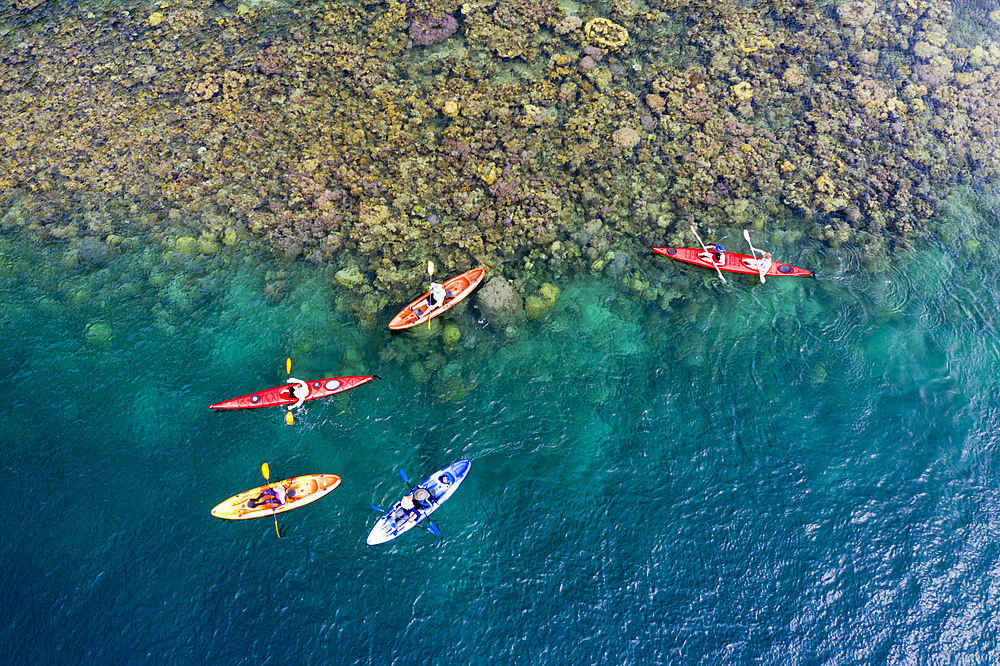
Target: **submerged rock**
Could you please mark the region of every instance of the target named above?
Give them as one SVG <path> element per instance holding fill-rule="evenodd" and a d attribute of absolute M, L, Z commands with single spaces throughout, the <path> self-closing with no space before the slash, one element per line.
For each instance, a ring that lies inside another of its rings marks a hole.
<path fill-rule="evenodd" d="M 527 319 L 532 320 L 540 319 L 550 312 L 561 293 L 558 287 L 550 283 L 543 283 L 539 289 L 538 295 L 528 296 L 525 300 L 525 314 Z"/>
<path fill-rule="evenodd" d="M 561 291 L 558 286 L 550 283 L 543 283 L 539 289 L 539 295 L 551 305 L 554 305 L 561 295 Z"/>
<path fill-rule="evenodd" d="M 529 295 L 525 300 L 524 305 L 526 318 L 529 320 L 536 320 L 541 318 L 550 311 L 551 307 L 541 296 Z"/>
<path fill-rule="evenodd" d="M 431 375 L 423 366 L 420 362 L 415 361 L 410 363 L 409 368 L 409 373 L 413 381 L 422 384 L 427 383 L 430 379 Z"/>
<path fill-rule="evenodd" d="M 86 329 L 85 335 L 88 342 L 95 347 L 104 348 L 110 345 L 113 340 L 113 329 L 111 325 L 103 321 L 94 321 L 89 324 Z"/>
<path fill-rule="evenodd" d="M 457 325 L 449 324 L 444 327 L 442 339 L 445 346 L 451 346 L 456 344 L 461 338 L 461 331 Z"/>
<path fill-rule="evenodd" d="M 335 281 L 342 287 L 351 290 L 358 288 L 364 282 L 364 278 L 357 265 L 353 264 L 335 273 Z"/>
<path fill-rule="evenodd" d="M 477 302 L 480 309 L 492 325 L 500 328 L 516 323 L 524 318 L 524 304 L 521 296 L 510 282 L 501 276 L 495 276 L 482 288 L 477 293 Z"/>
<path fill-rule="evenodd" d="M 463 374 L 461 366 L 456 363 L 450 363 L 437 372 L 434 379 L 434 387 L 435 395 L 439 402 L 446 403 L 460 402 L 469 395 L 475 384 Z"/>
<path fill-rule="evenodd" d="M 82 264 L 96 265 L 106 263 L 110 257 L 110 248 L 106 243 L 94 238 L 85 238 L 80 244 L 77 255 L 78 260 Z"/>

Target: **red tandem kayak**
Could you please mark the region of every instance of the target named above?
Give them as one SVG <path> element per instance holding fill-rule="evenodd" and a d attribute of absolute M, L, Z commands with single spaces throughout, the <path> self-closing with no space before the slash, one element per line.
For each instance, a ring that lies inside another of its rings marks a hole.
<path fill-rule="evenodd" d="M 711 269 L 717 266 L 720 270 L 751 275 L 759 275 L 758 269 L 745 265 L 744 260 L 753 260 L 754 256 L 729 252 L 725 252 L 725 263 L 717 264 L 710 259 L 703 259 L 699 255 L 703 253 L 703 249 L 693 248 L 655 247 L 652 251 L 673 259 Z M 766 277 L 778 277 L 782 276 L 799 277 L 805 277 L 813 275 L 812 271 L 807 270 L 772 260 L 772 264 L 765 274 Z"/>
<path fill-rule="evenodd" d="M 240 409 L 292 405 L 298 400 L 289 396 L 289 388 L 293 385 L 288 384 L 210 405 L 210 409 Z M 309 389 L 309 394 L 305 397 L 306 401 L 330 396 L 348 390 L 372 380 L 376 376 L 349 376 L 347 377 L 329 378 L 307 382 Z"/>

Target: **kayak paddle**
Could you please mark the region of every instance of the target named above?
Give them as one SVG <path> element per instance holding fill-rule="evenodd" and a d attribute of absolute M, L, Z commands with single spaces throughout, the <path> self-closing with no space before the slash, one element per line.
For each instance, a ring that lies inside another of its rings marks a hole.
<path fill-rule="evenodd" d="M 762 284 L 766 282 L 765 272 L 763 268 L 763 256 L 759 261 L 757 258 L 756 251 L 751 242 L 748 230 L 744 229 L 743 232 L 744 237 L 748 243 L 753 257 L 756 263 L 758 271 Z"/>
<path fill-rule="evenodd" d="M 429 278 L 431 285 L 430 289 L 434 288 L 433 287 L 433 281 L 434 265 L 432 261 L 428 261 L 427 269 L 428 269 Z M 428 318 L 428 329 L 431 330 L 431 322 Z M 428 308 L 430 307 L 430 301 L 428 298 Z M 431 310 L 428 309 L 428 313 Z M 430 299 L 430 293 L 429 296 Z"/>
<path fill-rule="evenodd" d="M 440 531 L 431 522 L 432 529 L 419 523 L 415 523 L 416 526 L 426 530 L 437 536 L 441 536 Z M 380 508 L 370 503 L 370 508 L 377 512 L 385 514 L 387 512 Z"/>
<path fill-rule="evenodd" d="M 291 411 L 291 406 L 285 416 L 285 420 L 288 425 L 294 425 L 294 417 Z M 291 362 L 290 357 L 286 359 L 286 373 L 290 376 Z"/>
<path fill-rule="evenodd" d="M 295 425 L 295 418 L 292 414 L 292 409 L 290 406 L 288 409 L 288 413 L 285 414 L 285 422 L 289 425 Z M 292 374 L 292 361 L 291 357 L 285 359 L 285 374 L 290 375 Z"/>
<path fill-rule="evenodd" d="M 261 470 L 263 475 L 269 486 L 269 466 L 266 462 L 262 464 Z M 276 515 L 276 506 L 272 514 L 274 518 L 275 527 L 278 538 L 281 538 L 281 535 L 278 526 Z"/>
<path fill-rule="evenodd" d="M 711 259 L 711 254 L 708 249 L 703 242 L 701 238 L 698 234 L 693 225 L 691 225 L 691 231 L 696 237 L 703 249 L 709 257 L 709 259 L 712 263 L 713 267 L 715 267 L 722 283 L 726 285 L 726 280 L 718 266 L 715 261 Z"/>

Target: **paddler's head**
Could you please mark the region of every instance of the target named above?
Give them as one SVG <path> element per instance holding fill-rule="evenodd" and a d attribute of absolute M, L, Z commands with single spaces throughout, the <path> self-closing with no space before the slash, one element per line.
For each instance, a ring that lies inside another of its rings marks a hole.
<path fill-rule="evenodd" d="M 401 501 L 401 507 L 407 510 L 411 510 L 414 506 L 412 498 L 407 494 Z"/>

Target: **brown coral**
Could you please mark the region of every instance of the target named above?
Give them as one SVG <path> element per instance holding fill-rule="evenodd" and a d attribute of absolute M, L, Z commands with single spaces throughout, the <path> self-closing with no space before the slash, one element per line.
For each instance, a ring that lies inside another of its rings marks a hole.
<path fill-rule="evenodd" d="M 584 33 L 587 41 L 609 51 L 615 50 L 629 44 L 629 34 L 625 28 L 605 18 L 595 18 L 585 24 Z"/>

